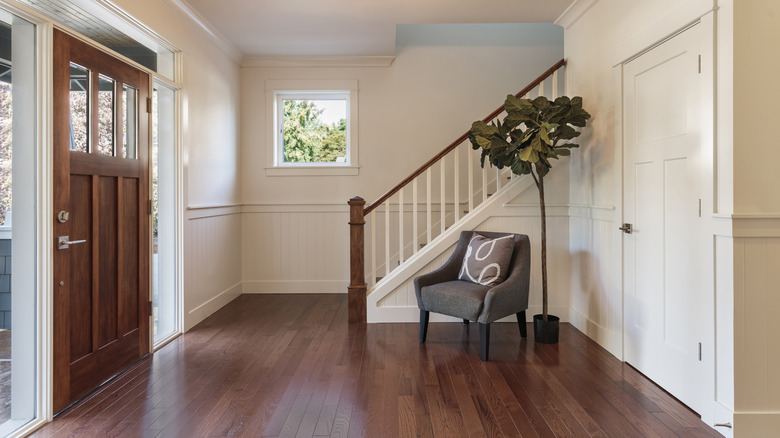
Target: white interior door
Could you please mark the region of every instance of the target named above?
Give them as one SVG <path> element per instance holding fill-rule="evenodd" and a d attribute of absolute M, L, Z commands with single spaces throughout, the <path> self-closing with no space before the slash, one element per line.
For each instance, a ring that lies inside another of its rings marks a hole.
<path fill-rule="evenodd" d="M 624 65 L 624 221 L 633 225 L 632 234 L 624 234 L 624 336 L 626 361 L 692 408 L 701 413 L 705 384 L 700 349 L 705 333 L 705 293 L 702 278 L 705 255 L 700 206 L 701 192 L 701 170 L 703 82 L 700 72 L 700 56 L 704 34 L 700 23 Z"/>

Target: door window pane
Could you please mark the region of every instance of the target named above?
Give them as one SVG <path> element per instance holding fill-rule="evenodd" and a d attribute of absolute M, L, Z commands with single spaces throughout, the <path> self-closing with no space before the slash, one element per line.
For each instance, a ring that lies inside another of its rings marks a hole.
<path fill-rule="evenodd" d="M 122 100 L 122 115 L 123 137 L 122 157 L 135 159 L 137 156 L 137 131 L 138 127 L 137 123 L 138 111 L 138 93 L 136 89 L 123 83 Z"/>
<path fill-rule="evenodd" d="M 70 69 L 70 149 L 75 151 L 88 152 L 89 138 L 89 121 L 90 71 L 85 68 L 71 62 Z"/>
<path fill-rule="evenodd" d="M 102 155 L 114 156 L 114 135 L 115 81 L 107 76 L 101 74 L 99 77 L 98 94 L 98 139 L 97 152 Z"/>

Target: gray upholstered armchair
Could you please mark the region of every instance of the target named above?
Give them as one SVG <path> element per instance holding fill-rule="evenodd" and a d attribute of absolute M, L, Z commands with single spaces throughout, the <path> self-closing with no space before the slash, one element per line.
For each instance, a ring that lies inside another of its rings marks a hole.
<path fill-rule="evenodd" d="M 488 360 L 489 348 L 490 324 L 499 319 L 513 314 L 517 315 L 521 337 L 527 337 L 525 312 L 528 306 L 530 267 L 530 242 L 527 235 L 513 234 L 514 245 L 506 280 L 494 286 L 486 286 L 458 279 L 471 239 L 476 234 L 490 238 L 505 237 L 507 233 L 463 231 L 455 251 L 446 263 L 439 269 L 415 278 L 414 282 L 416 295 L 420 312 L 420 329 L 419 340 L 422 344 L 426 341 L 429 312 L 433 312 L 461 318 L 466 325 L 471 321 L 478 321 L 480 330 L 480 356 L 483 361 Z"/>

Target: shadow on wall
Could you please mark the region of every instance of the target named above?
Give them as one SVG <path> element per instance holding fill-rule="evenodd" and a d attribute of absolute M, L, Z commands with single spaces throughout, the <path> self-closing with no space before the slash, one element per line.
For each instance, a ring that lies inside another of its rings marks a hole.
<path fill-rule="evenodd" d="M 609 331 L 613 330 L 609 323 L 610 315 L 614 315 L 618 312 L 615 308 L 619 303 L 610 302 L 609 297 L 606 292 L 607 288 L 603 283 L 599 259 L 587 251 L 578 251 L 572 254 L 571 266 L 572 272 L 572 286 L 576 285 L 575 294 L 571 300 L 571 306 L 587 318 L 589 326 L 595 324 L 600 326 Z M 596 331 L 590 334 L 596 336 Z"/>

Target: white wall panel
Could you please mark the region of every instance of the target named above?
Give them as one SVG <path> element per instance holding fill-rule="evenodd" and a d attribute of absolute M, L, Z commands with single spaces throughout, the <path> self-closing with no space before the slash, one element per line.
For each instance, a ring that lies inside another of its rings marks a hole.
<path fill-rule="evenodd" d="M 734 410 L 734 277 L 734 264 L 735 256 L 733 239 L 729 236 L 714 236 L 715 252 L 715 349 L 716 361 L 715 374 L 715 397 L 716 401 L 731 411 Z"/>
<path fill-rule="evenodd" d="M 242 227 L 240 211 L 237 207 L 205 209 L 188 212 L 185 224 L 185 262 L 184 327 L 186 331 L 241 294 L 241 285 Z"/>
<path fill-rule="evenodd" d="M 620 282 L 622 266 L 620 256 L 621 237 L 614 207 L 573 207 L 570 227 L 571 275 L 570 322 L 617 357 L 622 357 L 622 286 Z"/>
<path fill-rule="evenodd" d="M 349 216 L 346 206 L 325 205 L 321 206 L 245 206 L 243 217 L 243 255 L 241 263 L 243 273 L 244 293 L 346 293 L 349 275 Z"/>

